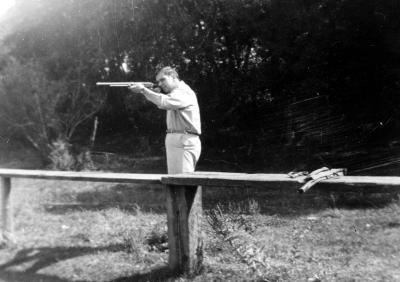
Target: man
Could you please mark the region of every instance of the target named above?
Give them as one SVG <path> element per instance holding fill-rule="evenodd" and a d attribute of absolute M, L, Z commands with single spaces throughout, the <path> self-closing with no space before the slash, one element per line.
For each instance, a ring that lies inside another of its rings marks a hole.
<path fill-rule="evenodd" d="M 201 144 L 200 139 L 201 129 L 200 114 L 196 94 L 184 81 L 180 80 L 177 71 L 170 67 L 165 67 L 160 70 L 156 76 L 156 80 L 159 86 L 166 95 L 155 92 L 147 88 L 142 84 L 133 84 L 128 88 L 135 93 L 140 93 L 144 95 L 146 99 L 153 103 L 159 108 L 167 111 L 166 124 L 167 122 L 167 133 L 165 141 L 168 172 L 170 174 L 174 174 L 194 171 L 201 152 Z"/>

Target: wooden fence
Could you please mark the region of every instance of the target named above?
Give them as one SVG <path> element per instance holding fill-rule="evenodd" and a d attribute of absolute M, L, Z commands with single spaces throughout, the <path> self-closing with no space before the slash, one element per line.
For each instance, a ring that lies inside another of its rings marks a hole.
<path fill-rule="evenodd" d="M 179 273 L 193 274 L 202 268 L 203 256 L 203 241 L 201 229 L 202 213 L 202 186 L 227 187 L 255 186 L 262 187 L 275 187 L 270 183 L 287 183 L 292 185 L 285 185 L 295 192 L 300 185 L 296 180 L 289 177 L 285 174 L 256 174 L 213 172 L 198 172 L 186 174 L 171 175 L 153 174 L 139 174 L 96 172 L 75 172 L 7 169 L 0 169 L 1 187 L 2 234 L 4 240 L 12 240 L 14 235 L 12 212 L 12 205 L 10 201 L 11 183 L 11 178 L 23 178 L 46 179 L 101 182 L 126 183 L 159 184 L 165 184 L 169 251 L 169 266 L 172 271 Z M 342 176 L 338 178 L 324 180 L 311 189 L 336 190 L 346 191 L 352 189 L 367 191 L 371 188 L 380 191 L 394 190 L 400 187 L 400 177 L 356 176 Z M 281 189 L 281 185 L 275 185 Z"/>

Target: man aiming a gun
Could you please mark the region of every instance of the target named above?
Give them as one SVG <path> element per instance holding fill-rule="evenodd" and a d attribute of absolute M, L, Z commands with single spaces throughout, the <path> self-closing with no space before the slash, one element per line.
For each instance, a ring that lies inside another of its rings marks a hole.
<path fill-rule="evenodd" d="M 157 73 L 156 78 L 158 85 L 166 95 L 158 93 L 148 88 L 143 83 L 133 83 L 128 87 L 132 92 L 144 95 L 146 99 L 153 103 L 159 108 L 167 111 L 166 119 L 167 127 L 165 143 L 166 148 L 167 164 L 169 174 L 174 174 L 194 171 L 201 152 L 201 140 L 200 142 L 201 127 L 200 114 L 196 94 L 184 81 L 180 80 L 177 72 L 174 68 L 168 67 L 164 67 Z"/>

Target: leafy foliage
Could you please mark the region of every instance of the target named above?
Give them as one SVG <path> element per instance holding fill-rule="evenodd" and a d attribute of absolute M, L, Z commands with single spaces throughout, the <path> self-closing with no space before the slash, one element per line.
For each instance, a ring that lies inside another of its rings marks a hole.
<path fill-rule="evenodd" d="M 223 149 L 231 159 L 250 159 L 268 167 L 267 159 L 291 158 L 298 149 L 313 153 L 342 149 L 370 148 L 397 140 L 399 125 L 399 80 L 398 63 L 400 55 L 396 35 L 400 26 L 399 7 L 394 1 L 326 0 L 311 1 L 247 0 L 182 0 L 60 1 L 41 0 L 22 4 L 9 21 L 13 27 L 4 41 L 11 55 L 21 62 L 33 60 L 41 63 L 50 81 L 62 81 L 65 89 L 77 88 L 88 93 L 107 93 L 106 103 L 100 113 L 100 135 L 106 136 L 129 131 L 134 141 L 137 136 L 148 136 L 152 147 L 161 144 L 164 116 L 138 97 L 129 97 L 117 89 L 103 90 L 93 88 L 95 81 L 153 80 L 155 72 L 161 66 L 172 65 L 177 67 L 183 79 L 195 88 L 201 105 L 206 146 L 221 153 Z M 88 103 L 92 103 L 94 96 L 85 95 Z M 72 137 L 74 130 L 67 136 Z"/>
<path fill-rule="evenodd" d="M 67 82 L 65 79 L 55 80 L 50 80 L 46 70 L 38 63 L 31 60 L 24 64 L 19 63 L 17 60 L 12 59 L 3 70 L 0 83 L 0 92 L 1 108 L 2 114 L 0 118 L 3 126 L 16 135 L 27 141 L 42 154 L 44 158 L 48 158 L 52 147 L 51 144 L 57 139 L 63 140 L 67 142 L 71 139 L 78 126 L 86 120 L 93 116 L 96 112 L 101 104 L 101 99 L 91 97 L 91 93 L 86 90 L 84 86 L 79 86 L 73 85 L 74 81 Z"/>

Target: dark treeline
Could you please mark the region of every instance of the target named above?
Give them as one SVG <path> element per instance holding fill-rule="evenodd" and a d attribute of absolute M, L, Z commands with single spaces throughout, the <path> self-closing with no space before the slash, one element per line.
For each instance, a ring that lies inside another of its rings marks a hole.
<path fill-rule="evenodd" d="M 241 169 L 270 171 L 311 168 L 319 165 L 342 166 L 355 170 L 398 161 L 395 154 L 400 141 L 400 1 L 396 0 L 286 0 L 38 0 L 20 1 L 3 23 L 0 64 L 1 80 L 0 89 L 1 125 L 5 134 L 31 145 L 48 158 L 62 143 L 89 146 L 95 116 L 99 122 L 95 147 L 90 149 L 133 154 L 139 156 L 162 155 L 165 124 L 163 113 L 140 97 L 129 95 L 127 89 L 111 89 L 95 87 L 96 81 L 154 81 L 155 70 L 168 64 L 177 67 L 182 77 L 197 91 L 203 122 L 203 166 L 230 163 Z"/>

